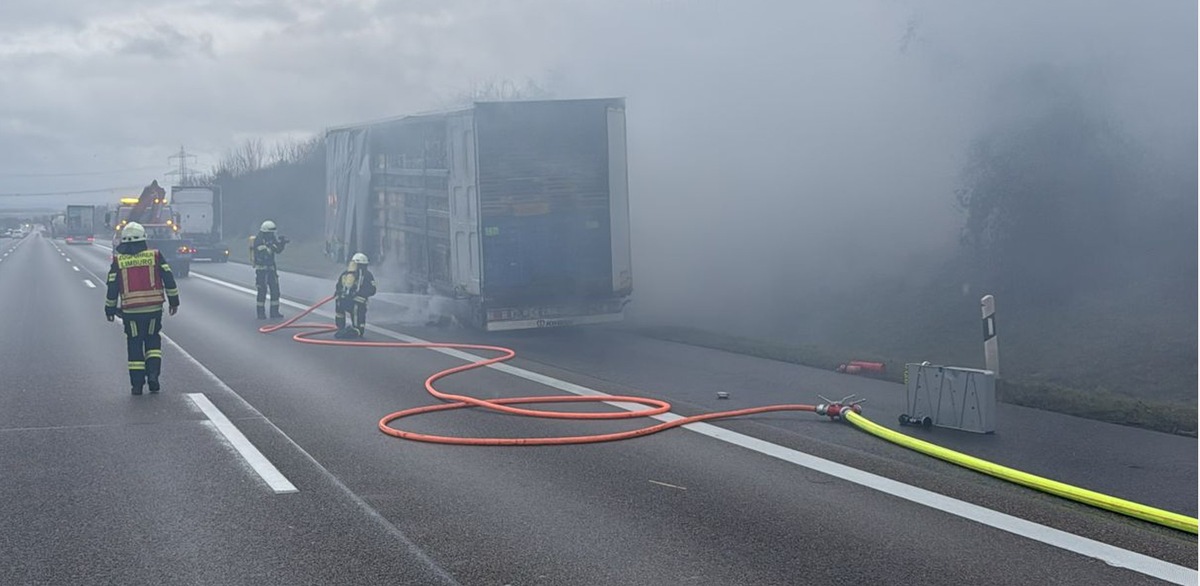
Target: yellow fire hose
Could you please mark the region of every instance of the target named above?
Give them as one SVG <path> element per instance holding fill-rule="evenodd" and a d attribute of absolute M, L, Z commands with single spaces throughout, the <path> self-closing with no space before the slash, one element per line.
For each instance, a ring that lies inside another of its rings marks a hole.
<path fill-rule="evenodd" d="M 840 414 L 842 418 L 864 431 L 891 442 L 936 458 L 1011 482 L 1061 497 L 1194 534 L 1197 534 L 1197 519 L 1070 485 L 1003 466 L 926 442 L 878 425 L 851 409 L 843 409 Z"/>

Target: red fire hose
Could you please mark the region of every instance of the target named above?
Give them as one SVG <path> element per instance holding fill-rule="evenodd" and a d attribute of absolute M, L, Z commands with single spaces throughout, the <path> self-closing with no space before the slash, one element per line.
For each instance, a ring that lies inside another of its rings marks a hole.
<path fill-rule="evenodd" d="M 425 390 L 445 403 L 402 410 L 388 414 L 379 421 L 378 428 L 387 435 L 410 440 L 448 444 L 488 446 L 519 445 L 559 445 L 593 443 L 620 440 L 643 436 L 688 424 L 717 419 L 779 411 L 806 411 L 850 422 L 868 432 L 888 440 L 957 464 L 1042 491 L 1196 534 L 1196 519 L 1081 489 L 988 462 L 936 446 L 881 427 L 862 417 L 859 401 L 850 401 L 851 397 L 818 405 L 792 404 L 772 405 L 689 416 L 630 431 L 579 436 L 496 438 L 469 438 L 416 433 L 390 427 L 392 422 L 413 415 L 472 407 L 478 407 L 509 414 L 533 417 L 577 420 L 624 419 L 655 416 L 668 412 L 672 406 L 664 401 L 641 397 L 615 395 L 593 396 L 561 395 L 521 397 L 488 400 L 438 391 L 432 383 L 450 375 L 510 360 L 516 355 L 513 350 L 499 346 L 452 343 L 413 343 L 316 339 L 312 336 L 336 331 L 338 327 L 325 323 L 296 323 L 302 318 L 332 300 L 331 295 L 282 323 L 259 328 L 260 333 L 271 333 L 285 328 L 305 329 L 292 337 L 296 341 L 309 344 L 379 348 L 452 348 L 495 352 L 499 355 L 436 372 L 425 380 Z M 600 412 L 563 412 L 513 407 L 509 405 L 541 403 L 580 403 L 585 402 L 623 402 L 647 405 L 646 409 L 635 411 Z"/>
<path fill-rule="evenodd" d="M 520 397 L 487 400 L 463 395 L 441 392 L 433 386 L 435 382 L 450 375 L 506 361 L 515 357 L 515 351 L 499 346 L 458 343 L 416 343 L 319 339 L 314 336 L 337 331 L 337 326 L 323 323 L 296 323 L 332 299 L 330 295 L 284 322 L 259 328 L 260 333 L 270 333 L 289 328 L 306 330 L 293 335 L 293 339 L 302 343 L 322 345 L 379 348 L 448 348 L 494 352 L 498 355 L 440 371 L 428 377 L 425 382 L 426 391 L 444 403 L 402 410 L 388 414 L 379 421 L 378 426 L 383 433 L 404 439 L 445 444 L 498 446 L 505 445 L 558 445 L 592 443 L 620 440 L 643 436 L 696 422 L 776 411 L 799 411 L 818 412 L 817 406 L 801 404 L 781 404 L 710 413 L 686 417 L 634 430 L 613 433 L 573 436 L 509 438 L 473 438 L 433 435 L 401 430 L 390 426 L 392 422 L 414 415 L 472 407 L 477 407 L 514 415 L 545 418 L 581 420 L 614 420 L 656 416 L 670 411 L 671 405 L 664 401 L 642 397 L 615 395 L 593 396 L 561 395 Z M 595 412 L 564 412 L 516 407 L 512 404 L 623 402 L 645 405 L 646 409 L 634 411 Z"/>

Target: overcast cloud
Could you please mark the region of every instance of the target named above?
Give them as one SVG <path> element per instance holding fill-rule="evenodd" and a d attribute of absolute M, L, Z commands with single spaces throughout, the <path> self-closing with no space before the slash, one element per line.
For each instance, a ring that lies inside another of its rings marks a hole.
<path fill-rule="evenodd" d="M 838 1 L 430 0 L 6 0 L 0 4 L 0 193 L 58 191 L 144 184 L 167 170 L 166 157 L 183 145 L 208 169 L 224 151 L 246 137 L 305 137 L 331 126 L 443 107 L 470 85 L 492 79 L 532 80 L 559 97 L 625 96 L 628 100 L 631 183 L 638 273 L 698 288 L 733 282 L 765 284 L 747 298 L 735 287 L 704 299 L 713 309 L 778 300 L 796 288 L 934 253 L 954 243 L 961 222 L 953 198 L 968 143 L 984 130 L 1023 115 L 1028 104 L 1004 89 L 1032 66 L 1077 76 L 1125 129 L 1195 176 L 1197 7 L 1194 1 Z M 676 304 L 677 288 L 641 288 L 643 303 Z M 58 177 L 32 177 L 28 174 L 121 171 Z M 0 205 L 28 205 L 28 198 L 0 198 Z M 721 271 L 708 270 L 717 253 L 724 262 Z"/>

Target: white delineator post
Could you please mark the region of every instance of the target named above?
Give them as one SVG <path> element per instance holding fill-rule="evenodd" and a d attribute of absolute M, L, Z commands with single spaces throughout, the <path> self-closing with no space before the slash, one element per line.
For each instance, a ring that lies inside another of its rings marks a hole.
<path fill-rule="evenodd" d="M 993 295 L 986 295 L 981 300 L 983 333 L 985 358 L 985 368 L 993 372 L 996 378 L 1000 378 L 999 368 L 998 347 L 995 316 L 995 301 Z"/>

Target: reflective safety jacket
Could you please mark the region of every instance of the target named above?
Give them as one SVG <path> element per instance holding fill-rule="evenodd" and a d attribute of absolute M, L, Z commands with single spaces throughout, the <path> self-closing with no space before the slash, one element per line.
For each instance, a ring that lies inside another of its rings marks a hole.
<path fill-rule="evenodd" d="M 376 293 L 375 279 L 370 271 L 364 267 L 353 271 L 348 270 L 343 272 L 336 283 L 335 295 L 338 299 L 349 300 L 359 304 L 365 304 L 368 298 Z"/>
<path fill-rule="evenodd" d="M 257 236 L 251 236 L 249 240 L 250 250 L 255 270 L 275 270 L 276 266 L 275 255 L 284 251 L 286 243 L 273 237 L 265 237 L 261 231 Z"/>
<path fill-rule="evenodd" d="M 137 252 L 129 253 L 119 253 L 115 255 L 107 277 L 107 290 L 105 310 L 107 315 L 116 315 L 119 311 L 123 313 L 148 313 L 160 311 L 165 296 L 170 306 L 179 306 L 179 301 L 177 285 L 170 267 L 160 252 L 154 249 L 146 249 Z"/>

